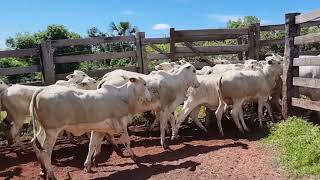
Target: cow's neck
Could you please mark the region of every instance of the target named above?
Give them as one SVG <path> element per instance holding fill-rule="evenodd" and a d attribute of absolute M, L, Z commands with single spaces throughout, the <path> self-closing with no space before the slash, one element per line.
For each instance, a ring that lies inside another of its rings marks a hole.
<path fill-rule="evenodd" d="M 269 86 L 272 90 L 274 88 L 276 84 L 277 76 L 274 71 L 273 71 L 270 69 L 267 68 L 263 69 L 263 71 L 265 76 L 265 80 L 266 79 Z"/>

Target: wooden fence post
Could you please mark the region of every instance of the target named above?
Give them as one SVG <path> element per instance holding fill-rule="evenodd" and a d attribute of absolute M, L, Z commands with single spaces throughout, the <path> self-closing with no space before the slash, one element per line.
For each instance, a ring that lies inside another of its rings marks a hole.
<path fill-rule="evenodd" d="M 55 83 L 55 66 L 53 60 L 53 52 L 54 52 L 51 45 L 51 41 L 45 41 L 40 44 L 41 53 L 41 61 L 43 68 L 44 84 L 46 85 L 50 85 Z"/>
<path fill-rule="evenodd" d="M 255 36 L 254 32 L 255 30 L 255 26 L 252 24 L 251 23 L 248 27 L 248 42 L 249 46 L 248 53 L 248 59 L 254 59 L 255 53 Z"/>
<path fill-rule="evenodd" d="M 142 54 L 142 50 L 141 46 L 142 46 L 141 38 L 140 34 L 141 36 L 140 32 L 137 32 L 135 36 L 136 38 L 135 44 L 136 46 L 136 56 L 138 72 L 140 73 L 144 73 L 143 63 Z"/>
<path fill-rule="evenodd" d="M 298 67 L 294 67 L 293 64 L 293 59 L 299 56 L 299 46 L 295 45 L 294 44 L 294 39 L 295 37 L 300 35 L 300 26 L 299 24 L 295 24 L 295 16 L 301 14 L 299 13 L 290 13 L 285 15 L 285 46 L 284 59 L 283 80 L 283 89 L 282 108 L 282 112 L 284 119 L 288 118 L 288 116 L 292 115 L 292 97 L 294 96 L 295 90 L 293 87 L 293 77 L 299 75 L 299 71 Z"/>
<path fill-rule="evenodd" d="M 147 55 L 146 47 L 146 43 L 145 32 L 139 32 L 140 41 L 141 53 L 142 62 L 143 72 L 144 74 L 148 74 L 149 73 L 149 69 L 148 67 L 149 61 Z"/>
<path fill-rule="evenodd" d="M 174 28 L 170 28 L 170 57 L 171 61 L 175 61 L 175 32 L 174 34 L 175 29 Z"/>
<path fill-rule="evenodd" d="M 255 59 L 259 61 L 260 59 L 259 55 L 260 51 L 260 23 L 256 23 L 255 25 L 254 23 L 255 31 Z"/>
<path fill-rule="evenodd" d="M 243 60 L 243 52 L 242 51 L 238 53 L 238 60 Z M 243 39 L 240 37 L 237 38 L 238 45 L 242 45 L 243 43 Z"/>

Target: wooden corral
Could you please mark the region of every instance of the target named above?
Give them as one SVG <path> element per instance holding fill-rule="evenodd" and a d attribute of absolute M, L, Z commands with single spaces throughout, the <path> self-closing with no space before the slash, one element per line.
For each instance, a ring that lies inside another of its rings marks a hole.
<path fill-rule="evenodd" d="M 282 108 L 284 119 L 293 114 L 293 108 L 298 107 L 311 110 L 320 111 L 320 103 L 315 101 L 308 100 L 299 98 L 299 91 L 296 87 L 303 87 L 319 89 L 320 87 L 320 79 L 308 78 L 303 78 L 299 77 L 299 66 L 320 66 L 320 56 L 310 57 L 300 57 L 299 46 L 311 43 L 316 43 L 320 42 L 320 33 L 313 33 L 304 35 L 300 35 L 300 30 L 303 25 L 307 23 L 311 25 L 318 25 L 314 20 L 320 19 L 320 10 L 318 10 L 313 12 L 305 14 L 296 13 L 292 13 L 286 14 L 285 19 L 286 22 L 285 27 L 285 63 L 283 75 L 283 91 Z"/>

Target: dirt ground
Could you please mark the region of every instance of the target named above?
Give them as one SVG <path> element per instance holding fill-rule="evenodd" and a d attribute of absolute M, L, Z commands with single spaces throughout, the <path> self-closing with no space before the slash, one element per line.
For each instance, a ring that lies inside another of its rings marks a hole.
<path fill-rule="evenodd" d="M 254 128 L 252 132 L 245 135 L 242 135 L 238 132 L 233 124 L 224 124 L 224 128 L 226 132 L 226 137 L 220 137 L 216 127 L 210 129 L 210 133 L 206 134 L 196 128 L 193 124 L 191 128 L 184 128 L 180 131 L 181 139 L 173 141 L 168 140 L 171 150 L 165 151 L 160 145 L 159 132 L 146 132 L 144 126 L 136 126 L 130 128 L 131 139 L 133 150 L 138 157 L 137 164 L 128 157 L 121 157 L 113 152 L 110 145 L 104 144 L 102 148 L 102 153 L 99 158 L 98 166 L 93 168 L 93 173 L 86 173 L 83 169 L 83 165 L 88 149 L 88 140 L 84 140 L 79 143 L 71 143 L 67 140 L 61 139 L 57 142 L 53 152 L 53 164 L 55 168 L 55 174 L 58 179 L 132 179 L 206 179 L 287 179 L 287 173 L 277 165 L 274 150 L 261 148 L 258 140 L 265 136 L 265 132 L 258 128 Z M 0 148 L 0 179 L 39 179 L 39 167 L 34 153 L 24 153 L 20 151 L 18 147 L 2 145 Z M 33 148 L 25 141 L 31 151 Z M 124 151 L 125 156 L 129 154 Z"/>

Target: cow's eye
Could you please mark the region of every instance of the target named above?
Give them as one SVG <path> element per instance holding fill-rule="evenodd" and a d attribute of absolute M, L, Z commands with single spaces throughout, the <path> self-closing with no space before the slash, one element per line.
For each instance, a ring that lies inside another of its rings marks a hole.
<path fill-rule="evenodd" d="M 193 73 L 196 73 L 196 70 L 193 70 Z"/>
<path fill-rule="evenodd" d="M 85 77 L 85 75 L 83 75 L 81 76 Z"/>
<path fill-rule="evenodd" d="M 146 83 L 144 83 L 144 86 L 146 86 Z"/>

